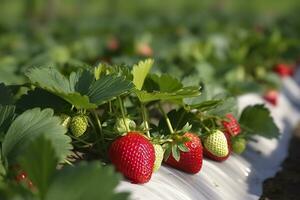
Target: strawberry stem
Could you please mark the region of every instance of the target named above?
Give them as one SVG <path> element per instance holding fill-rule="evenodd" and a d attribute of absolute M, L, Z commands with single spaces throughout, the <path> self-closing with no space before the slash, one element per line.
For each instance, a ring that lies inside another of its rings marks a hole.
<path fill-rule="evenodd" d="M 105 154 L 104 144 L 103 146 L 104 142 L 104 138 L 102 128 L 101 122 L 99 117 L 98 116 L 97 112 L 94 110 L 93 109 L 93 114 L 96 120 L 96 122 L 99 128 L 99 132 L 101 145 L 102 150 Z M 96 144 L 97 144 L 99 140 L 98 141 L 98 137 L 96 133 Z"/>
<path fill-rule="evenodd" d="M 109 103 L 109 113 L 112 113 L 112 102 L 111 101 L 107 102 Z"/>
<path fill-rule="evenodd" d="M 118 96 L 117 99 L 118 99 L 119 107 L 120 107 L 122 116 L 123 122 L 125 126 L 126 132 L 129 132 L 129 129 L 126 123 L 125 115 L 125 111 L 124 107 L 123 102 L 120 96 Z"/>
<path fill-rule="evenodd" d="M 169 130 L 171 134 L 174 134 L 174 130 L 172 126 L 169 118 L 163 109 L 161 104 L 159 101 L 158 107 L 161 112 L 163 115 L 165 119 Z"/>
<path fill-rule="evenodd" d="M 72 138 L 73 138 L 73 139 L 78 141 L 82 143 L 90 146 L 91 145 L 93 145 L 91 143 L 87 142 L 84 140 L 74 136 L 70 134 L 67 135 Z"/>
<path fill-rule="evenodd" d="M 150 138 L 150 134 L 148 121 L 148 117 L 145 105 L 144 103 L 141 103 L 141 108 L 143 120 L 144 124 L 145 124 L 147 137 Z"/>

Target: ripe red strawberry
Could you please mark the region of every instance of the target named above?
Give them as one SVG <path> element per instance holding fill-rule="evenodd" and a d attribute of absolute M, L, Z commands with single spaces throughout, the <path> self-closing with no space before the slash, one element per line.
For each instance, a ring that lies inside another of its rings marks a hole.
<path fill-rule="evenodd" d="M 231 152 L 231 148 L 230 137 L 229 135 L 218 130 L 216 130 L 210 134 L 206 137 L 204 138 L 203 143 L 204 154 L 206 157 L 219 162 L 226 160 L 229 156 Z"/>
<path fill-rule="evenodd" d="M 127 178 L 134 183 L 145 183 L 149 181 L 152 175 L 154 164 L 155 158 L 155 154 L 153 145 L 142 135 L 137 132 L 129 132 L 128 134 L 117 139 L 112 143 L 109 149 L 109 157 L 111 161 L 115 166 L 118 171 L 120 172 Z"/>
<path fill-rule="evenodd" d="M 270 90 L 266 92 L 263 97 L 265 100 L 275 106 L 277 105 L 278 101 L 278 91 L 276 90 Z"/>
<path fill-rule="evenodd" d="M 188 152 L 184 152 L 180 151 L 180 160 L 176 161 L 172 154 L 169 157 L 165 163 L 175 168 L 183 171 L 189 173 L 193 174 L 197 173 L 201 170 L 202 166 L 203 155 L 202 150 L 202 146 L 200 138 L 196 135 L 192 133 L 186 133 L 182 136 L 187 137 L 188 137 L 190 141 L 186 142 L 185 141 L 185 145 L 189 150 Z"/>
<path fill-rule="evenodd" d="M 241 131 L 240 126 L 237 120 L 233 115 L 229 113 L 230 114 L 226 114 L 226 118 L 228 119 L 222 121 L 222 124 L 224 128 L 224 132 L 232 136 L 234 136 L 238 135 Z"/>
<path fill-rule="evenodd" d="M 294 67 L 290 65 L 282 63 L 278 64 L 277 64 L 274 69 L 275 72 L 281 77 L 293 76 L 294 74 Z"/>

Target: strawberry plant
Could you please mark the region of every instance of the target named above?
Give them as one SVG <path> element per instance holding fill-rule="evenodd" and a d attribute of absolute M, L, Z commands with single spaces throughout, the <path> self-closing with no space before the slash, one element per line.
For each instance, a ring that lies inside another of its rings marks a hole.
<path fill-rule="evenodd" d="M 247 107 L 242 113 L 239 121 L 234 117 L 237 109 L 235 99 L 201 83 L 191 83 L 187 81 L 182 81 L 168 74 L 157 75 L 150 72 L 154 61 L 149 59 L 140 62 L 132 67 L 102 64 L 96 67 L 72 72 L 69 76 L 62 75 L 56 68 L 31 68 L 26 74 L 30 82 L 22 86 L 12 86 L 1 84 L 1 93 L 5 96 L 1 100 L 1 149 L 2 177 L 6 182 L 2 188 L 3 198 L 8 198 L 13 194 L 9 191 L 16 191 L 15 195 L 35 196 L 41 199 L 50 199 L 60 195 L 67 199 L 77 199 L 82 195 L 86 195 L 93 199 L 98 190 L 83 181 L 94 181 L 108 179 L 101 176 L 110 176 L 111 182 L 101 186 L 106 191 L 107 199 L 113 199 L 122 195 L 125 199 L 126 193 L 114 193 L 114 188 L 118 182 L 119 175 L 103 164 L 112 164 L 118 172 L 133 183 L 146 183 L 151 180 L 152 173 L 158 171 L 164 159 L 165 164 L 191 174 L 197 173 L 202 169 L 203 156 L 218 161 L 223 161 L 227 159 L 232 151 L 240 153 L 245 149 L 247 140 L 254 134 L 258 134 L 270 138 L 278 136 L 278 130 L 269 115 L 269 111 L 261 105 Z M 78 194 L 72 194 L 68 188 L 77 188 Z M 16 171 L 13 166 L 20 166 L 21 171 Z M 26 89 L 19 94 L 22 87 Z"/>
<path fill-rule="evenodd" d="M 271 139 L 279 137 L 279 131 L 265 105 L 250 105 L 239 113 L 237 106 L 237 95 L 253 92 L 260 93 L 265 100 L 274 106 L 278 104 L 281 79 L 293 76 L 299 52 L 298 27 L 297 20 L 288 20 L 299 18 L 296 12 L 263 20 L 262 16 L 240 11 L 232 15 L 214 4 L 200 14 L 196 8 L 199 3 L 174 3 L 177 16 L 169 16 L 162 8 L 169 8 L 168 2 L 159 2 L 159 12 L 146 16 L 149 10 L 142 8 L 135 10 L 126 6 L 120 10 L 122 2 L 107 3 L 93 2 L 63 11 L 64 5 L 52 16 L 42 11 L 55 9 L 40 1 L 29 1 L 28 5 L 17 6 L 26 17 L 17 17 L 3 9 L 3 17 L 0 21 L 0 173 L 0 199 L 128 199 L 129 193 L 117 192 L 116 187 L 122 179 L 138 184 L 147 184 L 154 173 L 160 173 L 161 166 L 168 166 L 190 174 L 201 173 L 202 165 L 208 159 L 220 162 L 228 162 L 232 153 L 242 154 L 247 148 L 247 142 L 257 135 Z M 83 11 L 86 7 L 94 9 L 90 12 Z M 185 5 L 183 10 L 176 4 Z M 123 16 L 127 11 L 130 17 Z M 10 5 L 8 1 L 2 4 Z M 105 11 L 99 11 L 100 6 Z M 186 13 L 186 8 L 192 12 Z"/>

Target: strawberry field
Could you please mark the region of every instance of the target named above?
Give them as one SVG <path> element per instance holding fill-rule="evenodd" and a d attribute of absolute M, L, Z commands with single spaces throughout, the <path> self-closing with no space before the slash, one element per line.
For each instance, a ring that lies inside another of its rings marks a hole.
<path fill-rule="evenodd" d="M 275 175 L 286 156 L 291 134 L 300 120 L 300 71 L 298 67 L 300 59 L 300 18 L 297 10 L 300 6 L 296 0 L 290 0 L 279 3 L 267 0 L 263 2 L 255 0 L 247 3 L 233 0 L 225 1 L 153 1 L 147 0 L 142 3 L 135 0 L 122 1 L 72 0 L 61 1 L 55 0 L 1 0 L 0 39 L 0 200 L 32 199 L 37 200 L 120 200 L 131 199 L 196 200 L 201 199 L 222 200 L 259 199 L 263 192 L 263 181 Z"/>

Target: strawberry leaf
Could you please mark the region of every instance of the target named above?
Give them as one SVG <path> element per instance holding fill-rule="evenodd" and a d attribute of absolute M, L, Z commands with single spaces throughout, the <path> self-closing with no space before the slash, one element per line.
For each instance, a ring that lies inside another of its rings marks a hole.
<path fill-rule="evenodd" d="M 147 76 L 151 68 L 152 68 L 153 64 L 154 61 L 152 59 L 148 59 L 144 61 L 141 61 L 137 64 L 133 66 L 132 72 L 133 78 L 133 83 L 139 91 L 140 90 L 141 90 L 143 86 L 145 79 Z"/>
<path fill-rule="evenodd" d="M 35 68 L 30 70 L 27 74 L 32 83 L 36 84 L 40 87 L 62 98 L 77 108 L 91 109 L 96 107 L 104 102 L 129 91 L 133 88 L 133 84 L 122 77 L 118 76 L 108 75 L 101 76 L 98 80 L 94 80 L 94 76 L 88 71 L 73 73 L 72 72 L 68 79 L 55 69 L 51 68 Z"/>
<path fill-rule="evenodd" d="M 51 68 L 35 68 L 31 69 L 26 74 L 28 78 L 29 78 L 31 82 L 48 91 L 62 98 L 77 108 L 84 108 L 88 109 L 98 107 L 94 104 L 90 103 L 88 96 L 81 94 L 75 90 L 75 86 L 78 81 L 80 77 L 80 73 L 73 72 L 68 78 L 64 77 L 57 69 Z"/>
<path fill-rule="evenodd" d="M 213 99 L 215 100 L 210 100 L 204 101 L 200 103 L 190 105 L 186 105 L 190 108 L 188 109 L 196 109 L 202 112 L 208 111 L 213 109 L 219 106 L 223 103 L 223 100 L 219 99 Z"/>
<path fill-rule="evenodd" d="M 169 75 L 165 74 L 164 74 L 160 76 L 154 74 L 150 74 L 147 78 L 144 85 L 143 90 L 136 90 L 135 92 L 141 102 L 147 102 L 159 100 L 172 101 L 177 103 L 181 103 L 182 99 L 190 97 L 195 97 L 200 95 L 200 92 L 198 87 L 191 86 L 183 87 L 182 83 L 178 80 Z"/>
<path fill-rule="evenodd" d="M 255 134 L 260 135 L 267 138 L 278 138 L 279 136 L 279 130 L 275 123 L 274 123 L 273 119 L 270 115 L 270 111 L 263 105 L 261 104 L 259 105 L 249 106 L 244 109 L 241 115 L 239 122 L 241 126 L 248 134 L 252 134 L 253 135 Z"/>
<path fill-rule="evenodd" d="M 34 108 L 36 109 L 28 110 L 19 116 L 13 121 L 8 130 L 4 138 L 2 146 L 2 155 L 10 162 L 12 162 L 27 149 L 32 140 L 43 135 L 47 138 L 52 141 L 54 147 L 57 155 L 60 161 L 64 160 L 66 156 L 70 153 L 71 145 L 71 139 L 65 134 L 67 130 L 60 124 L 60 120 L 58 117 L 54 117 L 53 114 L 54 114 L 52 109 L 46 109 L 42 110 L 38 108 Z"/>
<path fill-rule="evenodd" d="M 8 128 L 11 123 L 12 119 L 13 119 L 15 110 L 15 106 L 12 106 L 8 105 L 4 106 L 0 105 L 0 131 L 1 141 L 2 139 L 2 133 Z"/>
<path fill-rule="evenodd" d="M 107 76 L 103 76 L 92 84 L 91 85 L 87 94 L 88 95 L 91 102 L 95 104 L 99 105 L 115 97 L 125 93 L 132 90 L 133 88 L 133 84 L 122 77 L 118 76 L 106 75 Z"/>
<path fill-rule="evenodd" d="M 175 92 L 183 88 L 183 84 L 177 79 L 167 74 L 163 74 L 160 76 L 159 76 L 156 74 L 152 74 L 148 77 L 151 79 L 158 85 L 159 89 L 159 91 L 164 92 Z M 192 87 L 191 85 L 190 87 Z"/>
<path fill-rule="evenodd" d="M 128 193 L 116 193 L 115 189 L 118 184 L 120 179 L 120 175 L 115 173 L 114 169 L 111 167 L 107 167 L 101 166 L 100 162 L 93 162 L 89 163 L 83 162 L 73 167 L 69 166 L 64 168 L 57 173 L 54 178 L 46 196 L 45 200 L 61 199 L 68 200 L 94 199 L 117 200 L 124 200 L 128 198 Z"/>
<path fill-rule="evenodd" d="M 135 92 L 140 101 L 145 103 L 148 102 L 159 100 L 166 100 L 164 101 L 173 100 L 180 100 L 184 98 L 190 97 L 194 97 L 199 95 L 200 93 L 197 87 L 186 87 L 179 90 L 172 92 L 165 92 L 155 91 L 151 92 L 141 91 L 136 90 Z"/>
<path fill-rule="evenodd" d="M 58 162 L 58 159 L 53 145 L 51 141 L 44 136 L 41 136 L 32 141 L 28 147 L 23 154 L 21 154 L 18 160 L 21 166 L 26 172 L 29 178 L 38 189 L 38 193 L 41 199 L 44 199 L 54 174 L 56 170 L 56 166 Z"/>
<path fill-rule="evenodd" d="M 237 110 L 237 102 L 235 98 L 231 97 L 224 99 L 221 104 L 219 104 L 214 108 L 208 111 L 208 114 L 220 116 L 224 116 L 228 113 L 232 113 L 236 116 L 238 111 Z"/>

